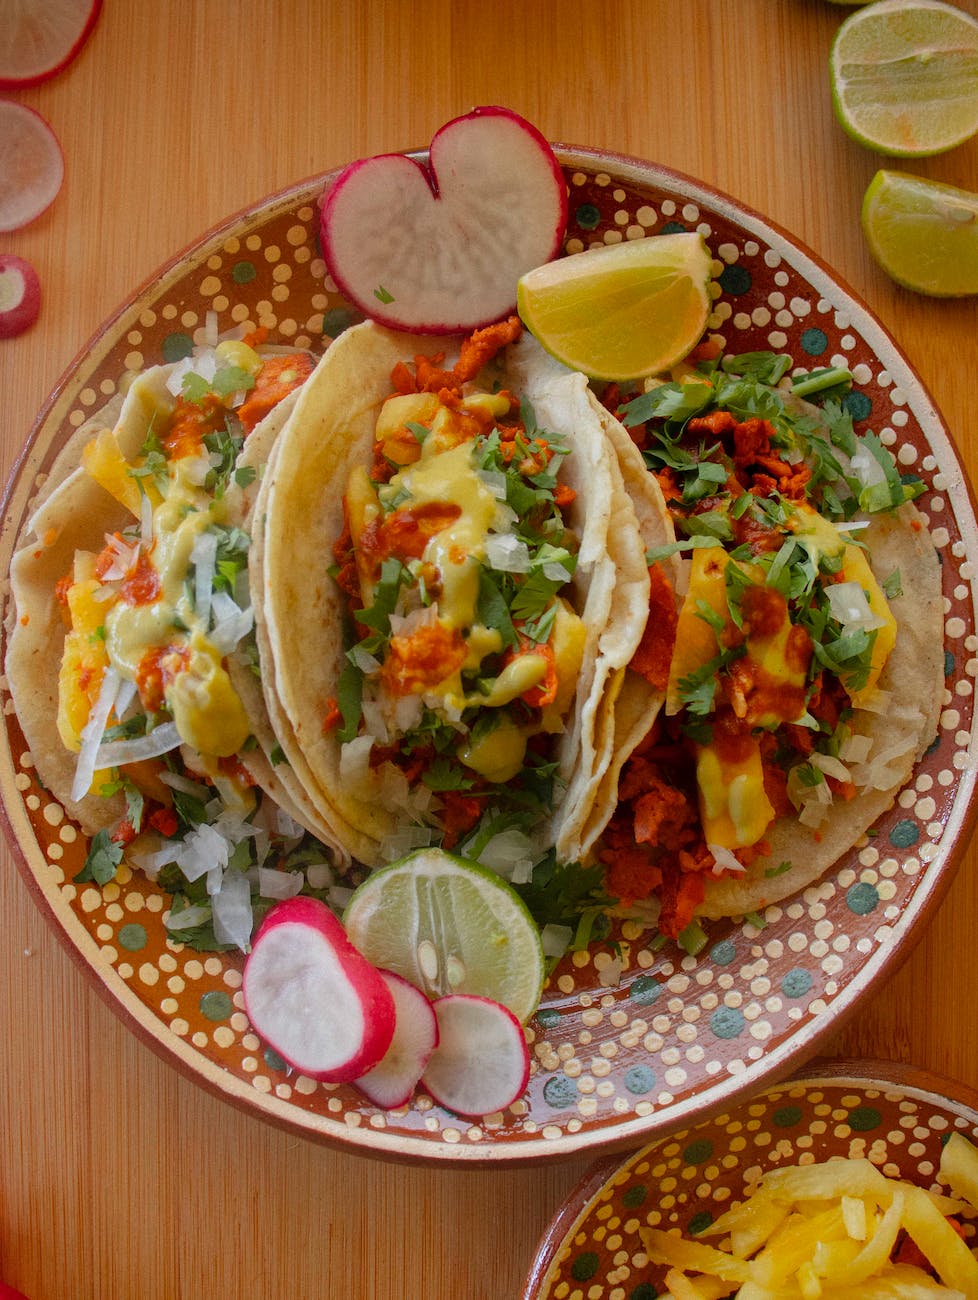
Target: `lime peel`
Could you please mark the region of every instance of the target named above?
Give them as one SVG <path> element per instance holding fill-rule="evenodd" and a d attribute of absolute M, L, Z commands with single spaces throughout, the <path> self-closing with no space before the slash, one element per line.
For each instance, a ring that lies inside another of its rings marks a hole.
<path fill-rule="evenodd" d="M 943 0 L 881 0 L 855 11 L 839 26 L 830 51 L 830 73 L 833 107 L 842 129 L 862 146 L 896 157 L 921 157 L 941 153 L 963 142 L 978 130 L 978 20 Z"/>
<path fill-rule="evenodd" d="M 461 993 L 487 998 L 506 1006 L 523 1023 L 537 1010 L 546 971 L 540 933 L 523 900 L 507 882 L 488 868 L 436 848 L 421 849 L 372 873 L 351 895 L 342 919 L 351 943 L 374 965 L 402 976 L 432 998 Z"/>
<path fill-rule="evenodd" d="M 564 364 L 595 379 L 613 381 L 636 379 L 666 370 L 687 356 L 703 335 L 709 319 L 712 257 L 700 233 L 676 232 L 598 247 L 544 264 L 521 277 L 516 290 L 519 316 L 545 349 Z"/>
<path fill-rule="evenodd" d="M 873 256 L 886 273 L 900 285 L 915 291 L 937 297 L 960 297 L 978 294 L 978 194 L 896 171 L 879 170 L 864 195 L 861 217 L 864 234 Z"/>

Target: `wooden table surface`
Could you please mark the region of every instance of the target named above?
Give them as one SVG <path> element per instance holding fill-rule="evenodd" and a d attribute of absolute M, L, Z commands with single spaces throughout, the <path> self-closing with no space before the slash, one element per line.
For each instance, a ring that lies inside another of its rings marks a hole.
<path fill-rule="evenodd" d="M 829 42 L 847 10 L 823 0 L 616 0 L 588 7 L 545 0 L 276 0 L 107 0 L 95 33 L 73 66 L 47 84 L 12 95 L 47 116 L 64 146 L 67 180 L 53 207 L 29 228 L 0 237 L 0 249 L 30 258 L 44 283 L 43 315 L 28 333 L 0 344 L 0 467 L 6 476 L 49 390 L 92 331 L 160 264 L 220 219 L 273 191 L 362 155 L 424 145 L 439 124 L 477 104 L 504 103 L 530 118 L 551 140 L 623 151 L 684 171 L 763 212 L 819 253 L 884 321 L 930 388 L 972 473 L 978 465 L 978 440 L 972 426 L 978 344 L 975 300 L 938 302 L 900 290 L 873 264 L 858 227 L 861 194 L 883 160 L 850 141 L 833 120 L 827 71 Z M 256 1121 L 200 1089 L 138 1042 L 90 987 L 41 916 L 6 850 L 0 856 L 0 1063 L 0 1275 L 35 1300 L 364 1300 L 505 1300 L 516 1297 L 539 1236 L 588 1163 L 585 1159 L 506 1171 L 393 1165 L 323 1147 Z M 970 848 L 945 903 L 903 968 L 829 1045 L 829 1051 L 902 1060 L 978 1084 L 978 860 Z M 894 166 L 978 191 L 978 137 L 942 157 Z M 960 2 L 978 16 L 978 0 Z"/>

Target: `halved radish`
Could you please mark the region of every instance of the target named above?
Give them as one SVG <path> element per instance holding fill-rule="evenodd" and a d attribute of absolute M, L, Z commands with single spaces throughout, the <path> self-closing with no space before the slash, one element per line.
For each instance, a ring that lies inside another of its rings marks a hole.
<path fill-rule="evenodd" d="M 48 123 L 35 111 L 15 101 L 0 100 L 0 232 L 7 232 L 21 227 L 39 216 L 53 201 L 60 189 L 64 174 L 64 160 L 58 140 Z"/>
<path fill-rule="evenodd" d="M 467 331 L 502 318 L 515 308 L 517 279 L 525 272 L 555 257 L 560 248 L 567 220 L 567 187 L 555 154 L 539 131 L 516 113 L 501 107 L 480 107 L 447 123 L 432 137 L 427 164 L 397 153 L 363 159 L 345 168 L 324 195 L 321 216 L 322 252 L 338 288 L 367 315 L 388 326 L 418 332 L 449 333 Z"/>
<path fill-rule="evenodd" d="M 438 1042 L 438 1025 L 433 1005 L 423 993 L 399 975 L 381 970 L 381 974 L 391 991 L 394 1001 L 396 1020 L 393 1039 L 387 1052 L 377 1066 L 356 1080 L 357 1085 L 373 1103 L 386 1109 L 393 1109 L 407 1103 L 421 1077 Z"/>
<path fill-rule="evenodd" d="M 28 87 L 45 81 L 57 74 L 73 60 L 90 34 L 100 13 L 103 0 L 4 0 L 2 22 L 0 26 L 0 90 Z"/>
<path fill-rule="evenodd" d="M 26 260 L 12 254 L 0 254 L 0 339 L 12 337 L 26 330 L 35 320 L 39 312 L 41 300 L 40 284 L 36 271 Z"/>
<path fill-rule="evenodd" d="M 297 896 L 275 905 L 261 924 L 244 967 L 243 989 L 246 1011 L 256 1032 L 288 1062 L 307 1077 L 331 1082 L 350 1081 L 364 1074 L 380 1061 L 390 1045 L 395 1025 L 394 999 L 382 975 L 351 945 L 341 924 L 325 904 L 313 898 Z"/>
<path fill-rule="evenodd" d="M 0 1300 L 28 1300 L 24 1294 L 5 1283 L 0 1282 Z"/>
<path fill-rule="evenodd" d="M 422 1076 L 422 1083 L 436 1102 L 461 1116 L 476 1117 L 497 1112 L 512 1104 L 524 1091 L 529 1077 L 530 1057 L 522 1026 L 509 1009 L 489 999 L 467 994 L 453 994 L 438 999 L 433 1003 L 439 1030 L 439 1041 Z"/>

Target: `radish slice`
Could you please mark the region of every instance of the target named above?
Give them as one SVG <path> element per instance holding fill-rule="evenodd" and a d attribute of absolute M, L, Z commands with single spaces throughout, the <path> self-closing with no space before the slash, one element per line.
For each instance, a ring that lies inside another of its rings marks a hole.
<path fill-rule="evenodd" d="M 357 1085 L 370 1101 L 385 1109 L 393 1109 L 406 1104 L 410 1099 L 438 1042 L 438 1024 L 432 1003 L 422 992 L 399 975 L 383 970 L 379 973 L 390 988 L 394 1001 L 396 1019 L 394 1035 L 388 1051 L 377 1066 L 357 1080 Z"/>
<path fill-rule="evenodd" d="M 41 296 L 40 284 L 36 271 L 27 261 L 14 255 L 0 253 L 0 339 L 13 337 L 27 329 L 36 319 L 40 310 Z"/>
<path fill-rule="evenodd" d="M 64 177 L 64 162 L 60 145 L 49 124 L 35 111 L 14 101 L 0 100 L 0 232 L 15 230 L 35 219 L 51 204 L 59 191 Z"/>
<path fill-rule="evenodd" d="M 321 215 L 322 252 L 336 285 L 362 312 L 391 327 L 418 332 L 450 333 L 467 331 L 500 319 L 515 309 L 517 279 L 525 272 L 557 256 L 567 221 L 567 187 L 558 162 L 546 139 L 529 122 L 504 107 L 482 107 L 447 123 L 432 138 L 427 165 L 401 154 L 387 154 L 355 162 L 342 171 L 324 196 Z"/>
<path fill-rule="evenodd" d="M 295 1069 L 310 1078 L 333 1082 L 352 1081 L 374 1067 L 389 1049 L 395 1028 L 394 998 L 380 973 L 351 945 L 341 924 L 327 906 L 314 898 L 299 896 L 279 903 L 269 912 L 258 931 L 244 968 L 242 989 L 247 1013 L 256 1032 Z"/>
<path fill-rule="evenodd" d="M 453 994 L 437 999 L 433 1004 L 439 1027 L 439 1042 L 422 1077 L 423 1085 L 440 1105 L 460 1115 L 474 1117 L 501 1111 L 519 1098 L 528 1083 L 530 1058 L 522 1026 L 516 1017 L 502 1004 L 475 995 Z"/>
<path fill-rule="evenodd" d="M 23 88 L 41 83 L 56 75 L 73 60 L 90 34 L 100 13 L 102 0 L 4 0 L 3 22 L 0 26 L 0 90 Z"/>

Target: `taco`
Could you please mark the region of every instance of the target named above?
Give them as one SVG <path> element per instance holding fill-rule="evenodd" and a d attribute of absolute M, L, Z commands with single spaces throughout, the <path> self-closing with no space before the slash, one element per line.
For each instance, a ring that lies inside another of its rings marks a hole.
<path fill-rule="evenodd" d="M 750 914 L 814 882 L 887 811 L 935 735 L 943 691 L 943 619 L 939 563 L 922 515 L 912 503 L 924 485 L 899 473 L 887 449 L 872 432 L 857 438 L 845 409 L 830 397 L 820 409 L 803 403 L 764 378 L 783 359 L 753 355 L 688 369 L 680 382 L 657 383 L 618 410 L 662 491 L 676 540 L 648 554 L 653 567 L 653 659 L 666 668 L 664 705 L 651 729 L 621 766 L 615 808 L 595 847 L 608 891 L 630 913 L 655 923 L 674 938 L 696 919 Z M 680 558 L 683 571 L 678 586 L 655 581 L 657 563 Z"/>
<path fill-rule="evenodd" d="M 170 913 L 173 927 L 220 919 L 218 900 L 227 882 L 224 935 L 238 943 L 250 933 L 249 882 L 223 871 L 231 863 L 253 866 L 284 838 L 297 845 L 307 831 L 329 844 L 329 831 L 287 768 L 280 769 L 260 689 L 253 688 L 257 663 L 247 579 L 250 516 L 264 462 L 313 363 L 308 354 L 253 348 L 243 340 L 226 340 L 183 361 L 147 370 L 71 438 L 44 485 L 11 566 L 11 607 L 5 668 L 16 712 L 41 781 L 93 839 L 83 878 L 109 879 L 126 846 L 151 877 L 166 876 L 179 899 Z"/>
<path fill-rule="evenodd" d="M 356 859 L 371 866 L 432 840 L 450 847 L 507 830 L 526 869 L 549 848 L 565 861 L 581 858 L 596 832 L 589 818 L 620 743 L 619 700 L 649 609 L 649 580 L 639 516 L 585 378 L 550 360 L 512 319 L 463 342 L 398 334 L 367 323 L 347 331 L 324 355 L 276 443 L 259 496 L 251 572 L 266 706 L 285 756 L 331 830 Z M 646 729 L 665 694 L 644 683 L 641 708 Z M 663 512 L 655 540 L 667 538 Z"/>

